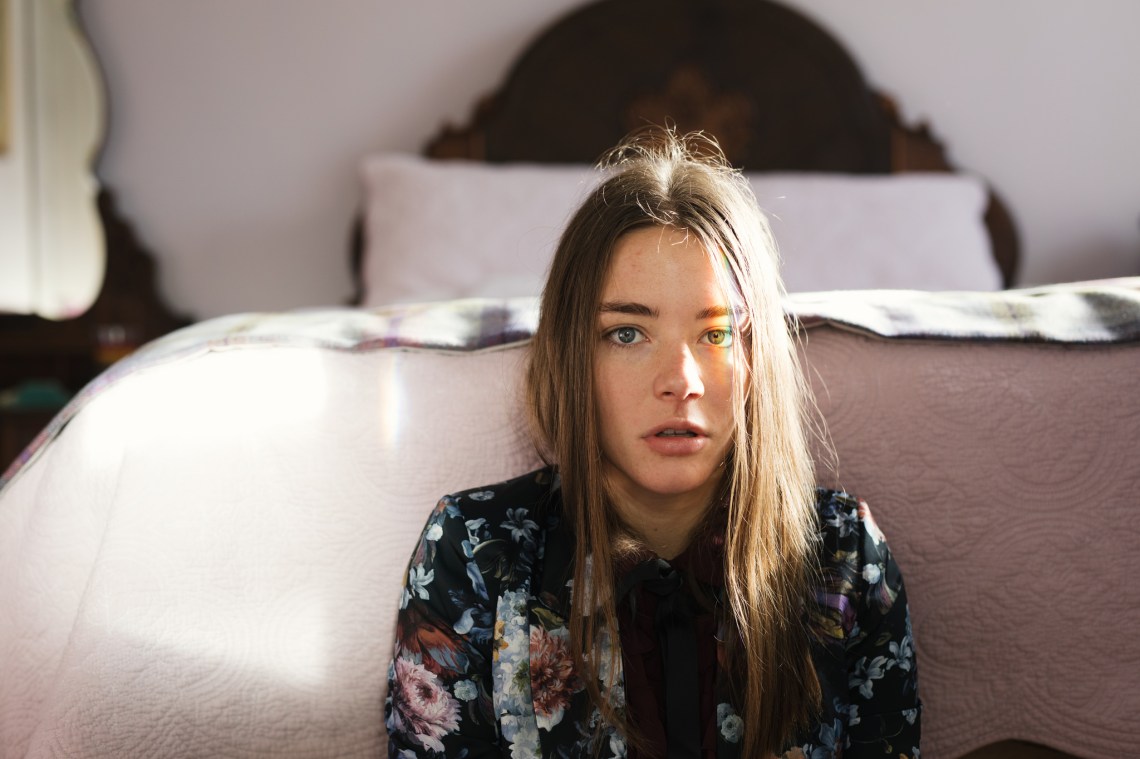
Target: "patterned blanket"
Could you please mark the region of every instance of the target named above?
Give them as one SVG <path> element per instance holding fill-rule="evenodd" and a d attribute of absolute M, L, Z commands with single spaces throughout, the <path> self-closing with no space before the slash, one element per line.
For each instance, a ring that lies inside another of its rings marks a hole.
<path fill-rule="evenodd" d="M 528 340 L 537 324 L 538 304 L 534 297 L 501 300 L 473 299 L 369 309 L 320 309 L 275 313 L 247 313 L 211 319 L 171 333 L 147 345 L 103 372 L 70 401 L 0 478 L 0 490 L 92 399 L 126 376 L 140 370 L 208 352 L 251 347 L 288 346 L 355 352 L 383 349 L 466 351 L 495 349 Z M 1132 343 L 1140 341 L 1140 277 L 995 292 L 928 292 L 893 290 L 866 290 L 792 294 L 784 306 L 789 319 L 806 330 L 827 325 L 880 338 L 1078 344 Z"/>

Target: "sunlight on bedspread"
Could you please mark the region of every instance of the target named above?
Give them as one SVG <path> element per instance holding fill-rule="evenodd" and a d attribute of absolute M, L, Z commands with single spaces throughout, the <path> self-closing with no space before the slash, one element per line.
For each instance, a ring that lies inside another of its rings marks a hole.
<path fill-rule="evenodd" d="M 189 505 L 176 499 L 118 499 L 107 517 L 98 567 L 87 596 L 103 599 L 97 607 L 85 609 L 90 624 L 103 628 L 108 639 L 120 639 L 124 650 L 144 651 L 162 661 L 177 661 L 205 672 L 247 672 L 262 680 L 282 679 L 299 687 L 319 684 L 326 674 L 328 621 L 325 612 L 328 589 L 307 574 L 304 557 L 319 554 L 325 536 L 311 524 L 313 504 L 282 489 L 265 507 L 253 507 L 265 493 L 265 482 L 243 489 L 241 470 L 258 461 L 267 471 L 276 467 L 274 449 L 282 436 L 305 435 L 327 406 L 328 386 L 323 362 L 316 351 L 254 351 L 233 370 L 219 376 L 210 360 L 189 360 L 176 372 L 156 369 L 125 380 L 123 390 L 88 408 L 80 448 L 92 457 L 91 468 L 121 467 L 120 487 L 132 487 L 126 477 L 152 478 L 146 454 L 132 455 L 139 448 L 112 444 L 105 437 L 107 430 L 155 430 L 154 420 L 162 420 L 146 447 L 183 463 L 192 476 L 185 482 L 169 482 L 171 472 L 159 475 L 180 493 L 199 493 Z"/>

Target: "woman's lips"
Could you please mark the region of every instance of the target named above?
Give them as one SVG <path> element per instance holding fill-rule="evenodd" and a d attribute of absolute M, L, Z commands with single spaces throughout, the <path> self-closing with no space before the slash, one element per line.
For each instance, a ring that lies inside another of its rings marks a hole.
<path fill-rule="evenodd" d="M 690 455 L 700 452 L 708 443 L 709 439 L 707 434 L 698 426 L 688 423 L 665 424 L 652 430 L 642 438 L 651 450 L 661 455 L 672 456 L 681 456 Z"/>

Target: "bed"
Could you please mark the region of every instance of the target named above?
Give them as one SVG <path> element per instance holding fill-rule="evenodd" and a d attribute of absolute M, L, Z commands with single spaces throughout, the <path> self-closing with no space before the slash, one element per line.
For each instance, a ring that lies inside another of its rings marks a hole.
<path fill-rule="evenodd" d="M 227 316 L 187 327 L 148 344 L 89 384 L 3 475 L 0 493 L 0 756 L 369 757 L 384 753 L 382 709 L 394 614 L 409 550 L 433 504 L 442 493 L 519 474 L 538 463 L 518 410 L 520 373 L 535 322 L 534 282 L 544 265 L 534 240 L 548 241 L 592 176 L 584 166 L 636 124 L 669 115 L 679 128 L 712 131 L 773 205 L 793 189 L 825 183 L 824 207 L 853 180 L 929 179 L 952 173 L 928 131 L 903 128 L 889 102 L 867 89 L 841 45 L 806 19 L 773 3 L 612 2 L 584 7 L 543 34 L 520 58 L 504 86 L 475 110 L 474 123 L 441 131 L 423 155 L 362 157 L 366 196 L 355 257 L 362 307 Z M 1016 236 L 999 200 L 975 175 L 964 184 L 928 184 L 967 216 L 975 269 L 990 284 L 826 291 L 794 286 L 786 310 L 801 328 L 802 356 L 839 457 L 839 470 L 820 475 L 869 499 L 907 575 L 925 714 L 923 756 L 954 759 L 986 747 L 990 757 L 1058 757 L 1028 741 L 1081 757 L 1136 755 L 1140 593 L 1127 572 L 1140 539 L 1133 513 L 1140 488 L 1140 401 L 1133 378 L 1140 363 L 1140 278 L 1015 290 Z M 518 254 L 504 263 L 489 251 L 463 280 L 433 291 L 440 279 L 394 268 L 476 256 L 461 213 L 428 202 L 447 193 L 493 201 L 510 212 L 539 195 L 553 199 L 522 224 L 521 239 L 492 242 Z M 613 78 L 606 40 L 621 42 L 644 69 L 629 74 L 645 85 L 633 95 Z M 886 254 L 890 277 L 917 243 L 912 236 Z M 794 234 L 780 240 L 788 267 L 808 245 Z M 416 215 L 420 237 L 400 238 L 391 227 Z M 802 183 L 763 188 L 774 173 Z M 939 278 L 968 266 L 918 269 Z M 728 126 L 734 113 L 746 114 L 747 131 Z M 571 125 L 562 138 L 541 129 L 552 124 Z M 635 28 L 658 44 L 630 42 Z M 740 60 L 779 64 L 773 72 Z"/>

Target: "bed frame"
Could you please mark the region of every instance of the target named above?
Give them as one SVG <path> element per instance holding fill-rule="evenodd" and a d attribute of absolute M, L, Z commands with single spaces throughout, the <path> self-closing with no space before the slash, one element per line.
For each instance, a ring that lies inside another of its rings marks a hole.
<path fill-rule="evenodd" d="M 749 171 L 798 171 L 878 174 L 911 171 L 955 172 L 941 144 L 925 125 L 905 126 L 891 99 L 868 86 L 854 60 L 831 34 L 798 12 L 767 0 L 602 0 L 576 10 L 547 29 L 518 57 L 501 88 L 480 100 L 469 124 L 445 127 L 424 148 L 427 156 L 498 162 L 591 163 L 631 131 L 648 124 L 674 124 L 679 131 L 703 130 L 717 138 L 732 164 Z M 985 221 L 1005 287 L 1015 284 L 1020 249 L 1013 219 L 997 194 L 991 189 Z"/>

